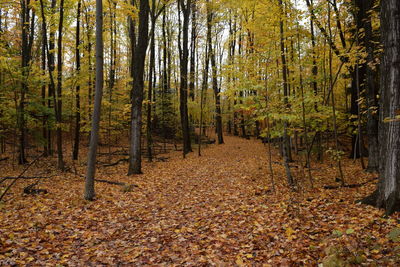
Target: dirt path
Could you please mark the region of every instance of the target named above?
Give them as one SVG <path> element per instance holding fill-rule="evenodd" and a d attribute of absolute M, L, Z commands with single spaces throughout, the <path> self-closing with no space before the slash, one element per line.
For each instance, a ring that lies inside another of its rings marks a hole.
<path fill-rule="evenodd" d="M 124 192 L 122 187 L 105 184 L 96 184 L 97 200 L 93 202 L 82 201 L 83 179 L 67 174 L 43 182 L 39 187 L 48 189 L 50 193 L 46 195 L 21 197 L 19 193 L 24 184 L 14 188 L 9 200 L 0 209 L 0 235 L 2 246 L 0 253 L 0 265 L 17 264 L 79 266 L 100 266 L 104 265 L 119 266 L 225 266 L 242 265 L 269 266 L 299 264 L 314 265 L 324 257 L 324 252 L 333 229 L 346 229 L 352 227 L 357 232 L 369 229 L 372 216 L 378 216 L 378 211 L 371 208 L 352 204 L 353 199 L 348 199 L 348 195 L 358 196 L 354 192 L 359 189 L 344 189 L 339 193 L 333 190 L 313 195 L 289 193 L 284 183 L 285 179 L 280 165 L 275 165 L 278 190 L 276 194 L 264 193 L 270 189 L 266 151 L 265 147 L 259 141 L 228 137 L 225 145 L 213 145 L 204 150 L 202 158 L 193 152 L 184 160 L 178 152 L 171 157 L 169 161 L 145 164 L 144 175 L 125 177 L 126 165 L 100 169 L 97 177 L 137 184 L 132 192 Z M 356 227 L 351 219 L 367 210 L 371 216 L 358 220 Z M 84 165 L 78 170 L 84 173 Z M 333 206 L 333 199 L 337 200 Z"/>

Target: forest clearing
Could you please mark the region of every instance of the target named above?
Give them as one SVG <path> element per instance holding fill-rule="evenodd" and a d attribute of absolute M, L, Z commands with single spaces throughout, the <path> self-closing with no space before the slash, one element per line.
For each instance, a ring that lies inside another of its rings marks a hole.
<path fill-rule="evenodd" d="M 11 0 L 0 0 L 0 266 L 316 266 L 320 267 L 371 266 L 400 266 L 400 0 Z"/>
<path fill-rule="evenodd" d="M 399 261 L 398 236 L 390 237 L 389 233 L 398 227 L 398 216 L 382 219 L 382 212 L 372 207 L 353 203 L 374 190 L 374 182 L 369 182 L 374 176 L 363 172 L 360 166 L 351 160 L 346 160 L 344 174 L 351 183 L 368 183 L 364 186 L 351 188 L 323 189 L 325 185 L 339 185 L 335 181 L 337 172 L 331 167 L 332 161 L 314 166 L 315 190 L 303 190 L 309 186 L 300 169 L 293 168 L 300 188 L 297 193 L 287 189 L 284 168 L 279 164 L 279 156 L 273 156 L 277 192 L 272 191 L 266 155 L 266 146 L 259 141 L 228 137 L 224 146 L 212 145 L 205 149 L 202 157 L 192 154 L 183 160 L 179 152 L 171 152 L 169 162 L 154 162 L 144 164 L 144 174 L 128 177 L 121 170 L 127 168 L 127 162 L 115 167 L 99 167 L 98 178 L 136 184 L 129 190 L 123 186 L 96 183 L 98 198 L 93 203 L 82 199 L 83 178 L 70 173 L 61 174 L 49 163 L 42 163 L 39 169 L 33 170 L 25 176 L 37 176 L 46 168 L 52 171 L 47 173 L 52 178 L 40 180 L 39 188 L 48 190 L 48 194 L 22 195 L 23 188 L 32 182 L 24 180 L 19 182 L 8 196 L 8 201 L 1 206 L 1 241 L 3 245 L 0 255 L 2 265 L 59 265 L 78 266 L 117 265 L 234 266 L 294 266 L 303 265 L 310 266 L 325 262 L 329 266 L 342 266 L 346 263 L 356 265 L 395 266 Z M 79 166 L 76 172 L 83 173 L 86 166 Z"/>

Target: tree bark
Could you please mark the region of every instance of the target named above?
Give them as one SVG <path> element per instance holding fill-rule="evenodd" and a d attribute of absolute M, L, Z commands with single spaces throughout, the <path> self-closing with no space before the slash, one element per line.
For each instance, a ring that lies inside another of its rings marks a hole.
<path fill-rule="evenodd" d="M 57 147 L 58 169 L 63 171 L 64 169 L 63 151 L 62 134 L 62 130 L 61 126 L 62 122 L 62 68 L 63 64 L 62 59 L 63 59 L 62 42 L 63 31 L 64 11 L 64 0 L 61 0 L 60 5 L 60 14 L 58 31 L 57 52 L 57 93 L 56 91 L 57 97 L 57 103 L 55 103 L 56 107 L 56 119 L 57 125 L 56 129 L 57 141 Z"/>
<path fill-rule="evenodd" d="M 218 144 L 224 144 L 223 135 L 222 118 L 220 92 L 218 87 L 217 74 L 217 70 L 215 54 L 212 43 L 212 27 L 213 13 L 211 9 L 209 0 L 207 0 L 207 34 L 208 52 L 210 56 L 212 73 L 212 85 L 214 94 L 215 102 L 215 111 L 216 129 L 218 140 Z"/>
<path fill-rule="evenodd" d="M 96 73 L 95 94 L 95 98 L 94 109 L 92 117 L 92 125 L 89 149 L 88 154 L 88 160 L 86 177 L 85 182 L 85 187 L 84 198 L 87 200 L 93 200 L 95 196 L 94 180 L 96 167 L 95 168 L 96 161 L 98 141 L 99 137 L 99 132 L 101 109 L 101 104 L 103 92 L 103 23 L 103 11 L 102 0 L 96 0 Z"/>
<path fill-rule="evenodd" d="M 191 37 L 190 58 L 190 68 L 189 75 L 190 79 L 189 84 L 189 96 L 192 101 L 196 100 L 195 99 L 195 73 L 196 65 L 195 67 L 196 59 L 196 45 L 197 41 L 196 10 L 196 1 L 194 0 L 191 4 L 192 13 L 191 30 Z"/>
<path fill-rule="evenodd" d="M 286 58 L 284 38 L 284 24 L 283 17 L 284 17 L 282 0 L 278 0 L 279 3 L 281 16 L 279 25 L 280 31 L 280 47 L 281 51 L 282 69 L 283 80 L 284 102 L 285 108 L 289 108 L 288 98 L 289 94 L 288 84 L 287 79 L 287 69 Z M 290 147 L 289 138 L 287 134 L 287 130 L 288 124 L 286 120 L 283 122 L 284 126 L 282 143 L 283 141 L 283 157 L 284 163 L 288 184 L 290 187 L 294 187 L 294 180 L 291 174 L 289 163 L 289 151 Z"/>
<path fill-rule="evenodd" d="M 400 103 L 400 5 L 399 0 L 382 0 L 381 5 L 381 25 L 382 41 L 384 49 L 381 65 L 381 89 L 379 123 L 380 157 L 380 179 L 377 190 L 374 194 L 366 198 L 363 202 L 368 204 L 372 204 L 380 208 L 384 208 L 387 215 L 400 210 L 400 121 L 399 117 Z"/>
<path fill-rule="evenodd" d="M 29 68 L 31 59 L 31 55 L 34 30 L 34 14 L 32 10 L 32 19 L 31 16 L 31 11 L 30 0 L 22 0 L 21 3 L 21 42 L 22 40 L 21 49 L 22 47 L 21 56 L 22 80 L 21 86 L 19 103 L 17 109 L 17 121 L 19 132 L 19 150 L 18 163 L 23 164 L 27 163 L 25 151 L 26 133 L 25 108 L 26 94 L 28 90 L 28 85 L 27 81 L 29 73 Z"/>
<path fill-rule="evenodd" d="M 131 100 L 131 138 L 130 143 L 128 175 L 137 174 L 141 174 L 141 140 L 142 132 L 141 134 L 142 124 L 142 109 L 144 82 L 144 72 L 146 53 L 148 42 L 148 33 L 149 11 L 149 0 L 140 0 L 140 5 L 138 29 L 138 40 L 134 52 L 134 60 L 132 64 L 133 70 L 133 86 Z"/>
<path fill-rule="evenodd" d="M 76 103 L 75 120 L 75 135 L 74 139 L 73 156 L 73 160 L 77 160 L 78 158 L 79 153 L 80 135 L 80 117 L 81 119 L 80 112 L 80 87 L 79 82 L 78 80 L 78 84 L 76 87 L 76 92 L 75 99 Z M 81 0 L 78 1 L 77 12 L 76 37 L 75 49 L 76 65 L 76 73 L 79 80 L 80 77 L 80 67 L 81 69 L 80 62 L 80 24 L 81 4 Z"/>
<path fill-rule="evenodd" d="M 183 14 L 182 37 L 182 43 L 179 44 L 180 52 L 180 86 L 179 90 L 180 96 L 180 112 L 182 132 L 183 142 L 183 157 L 190 152 L 192 152 L 190 136 L 188 109 L 187 103 L 188 101 L 188 67 L 189 51 L 188 46 L 189 24 L 191 5 L 191 0 L 186 0 L 186 5 L 184 0 L 179 0 L 178 3 Z"/>

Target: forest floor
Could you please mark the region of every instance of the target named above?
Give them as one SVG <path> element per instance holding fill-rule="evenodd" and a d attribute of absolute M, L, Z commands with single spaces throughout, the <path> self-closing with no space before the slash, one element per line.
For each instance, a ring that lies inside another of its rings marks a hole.
<path fill-rule="evenodd" d="M 90 202 L 83 200 L 83 178 L 72 173 L 55 173 L 52 161 L 29 171 L 26 176 L 55 175 L 51 178 L 41 180 L 37 188 L 48 190 L 47 194 L 30 195 L 22 194 L 23 188 L 33 181 L 20 179 L 7 195 L 0 205 L 0 265 L 63 266 L 100 266 L 104 265 L 121 266 L 262 266 L 315 266 L 324 262 L 325 266 L 365 265 L 370 266 L 397 266 L 400 261 L 400 240 L 399 215 L 383 218 L 383 212 L 372 207 L 355 204 L 355 200 L 362 198 L 374 190 L 376 182 L 371 180 L 375 175 L 362 172 L 359 162 L 346 159 L 343 163 L 346 183 L 367 183 L 363 186 L 352 188 L 323 189 L 323 185 L 337 185 L 335 164 L 326 159 L 324 164 L 313 164 L 314 190 L 309 187 L 308 178 L 304 178 L 301 166 L 293 167 L 292 171 L 299 184 L 298 192 L 293 192 L 287 188 L 284 171 L 277 151 L 273 151 L 276 191 L 272 191 L 266 147 L 260 141 L 226 137 L 226 145 L 209 145 L 199 158 L 195 152 L 182 159 L 181 152 L 170 153 L 168 162 L 144 163 L 144 175 L 126 176 L 127 162 L 109 168 L 99 167 L 97 178 L 134 184 L 138 187 L 124 187 L 102 183 L 96 183 L 97 200 Z M 0 177 L 18 175 L 20 169 L 13 170 L 4 162 L 0 162 Z M 83 164 L 75 169 L 79 174 L 84 174 L 85 168 Z"/>

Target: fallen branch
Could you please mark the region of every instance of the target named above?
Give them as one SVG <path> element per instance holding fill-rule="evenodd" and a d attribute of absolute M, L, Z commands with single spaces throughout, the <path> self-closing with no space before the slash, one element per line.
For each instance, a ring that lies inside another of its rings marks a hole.
<path fill-rule="evenodd" d="M 0 197 L 0 201 L 2 200 L 5 195 L 9 190 L 23 175 L 36 161 L 44 155 L 44 152 L 37 157 L 27 166 L 25 168 L 17 178 L 13 180 L 3 192 L 1 196 Z"/>
<path fill-rule="evenodd" d="M 28 180 L 33 179 L 48 179 L 54 177 L 55 175 L 51 176 L 25 176 L 17 177 L 7 176 L 2 178 L 2 180 L 5 179 L 3 180 L 19 179 L 24 179 Z"/>
<path fill-rule="evenodd" d="M 104 167 L 108 167 L 115 166 L 122 162 L 127 162 L 130 160 L 127 158 L 122 158 L 124 159 L 119 159 L 119 160 L 113 163 L 105 164 L 101 165 Z"/>
<path fill-rule="evenodd" d="M 114 185 L 126 186 L 135 187 L 140 187 L 134 184 L 127 184 L 122 182 L 106 180 L 104 179 L 94 179 L 96 183 L 97 182 L 106 183 Z M 75 175 L 80 177 L 82 178 L 86 178 L 85 176 L 78 173 L 74 173 Z"/>
<path fill-rule="evenodd" d="M 8 157 L 4 157 L 6 158 L 2 158 L 1 157 L 0 162 L 3 161 L 8 160 L 10 158 Z"/>
<path fill-rule="evenodd" d="M 36 181 L 35 183 L 31 184 L 24 188 L 23 192 L 26 194 L 30 194 L 31 195 L 43 193 L 43 194 L 47 194 L 49 192 L 45 189 L 40 189 L 34 188 L 39 182 L 41 180 Z"/>
<path fill-rule="evenodd" d="M 289 167 L 292 168 L 299 168 L 299 166 L 295 165 L 290 165 L 289 163 Z M 271 162 L 275 164 L 283 165 L 283 163 L 274 161 L 275 162 Z"/>
<path fill-rule="evenodd" d="M 109 183 L 107 184 L 117 185 L 124 186 L 128 186 L 139 187 L 136 185 L 132 184 L 128 184 L 121 182 L 116 181 L 112 181 L 100 179 L 95 179 L 96 182 Z"/>
<path fill-rule="evenodd" d="M 355 184 L 340 185 L 336 186 L 327 185 L 322 188 L 326 189 L 331 189 L 348 188 L 355 188 L 363 186 L 378 179 L 378 177 L 374 177 L 376 178 L 373 178 L 363 183 Z"/>

